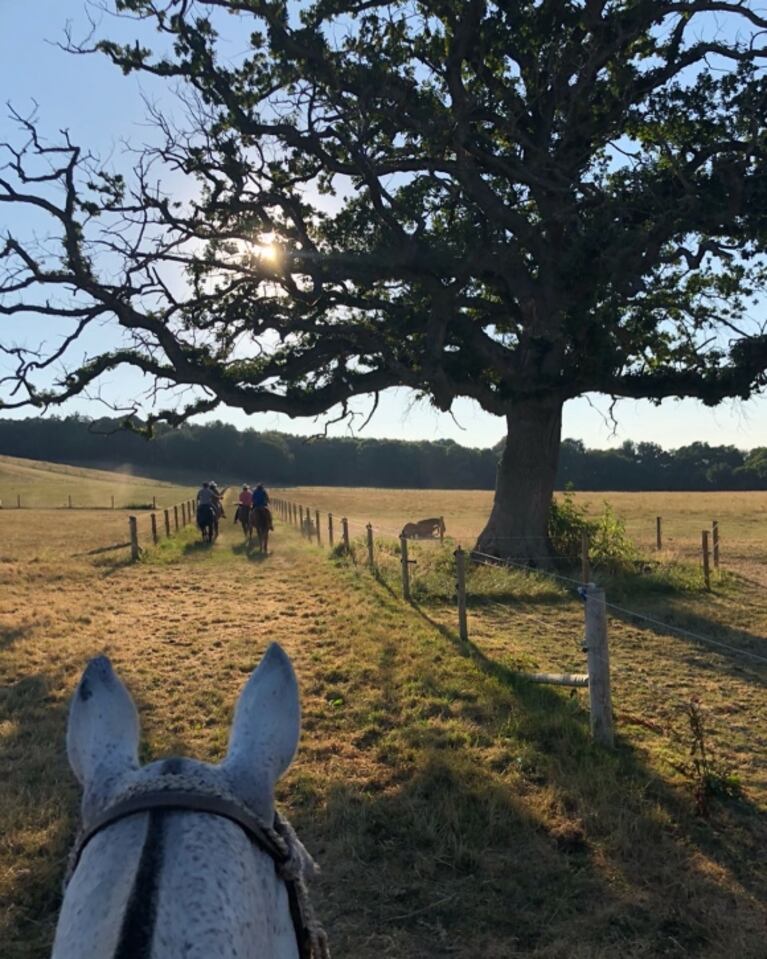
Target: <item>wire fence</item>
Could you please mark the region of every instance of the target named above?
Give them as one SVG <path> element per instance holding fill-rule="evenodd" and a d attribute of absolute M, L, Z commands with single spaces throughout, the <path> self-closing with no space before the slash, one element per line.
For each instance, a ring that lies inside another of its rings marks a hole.
<path fill-rule="evenodd" d="M 132 513 L 127 517 L 124 540 L 98 546 L 77 555 L 87 557 L 107 558 L 108 554 L 116 555 L 121 563 L 124 558 L 136 562 L 148 549 L 174 537 L 185 528 L 196 523 L 196 507 L 195 500 L 190 498 L 161 509 L 156 509 L 143 513 Z"/>
<path fill-rule="evenodd" d="M 0 509 L 7 510 L 76 510 L 99 511 L 157 511 L 158 507 L 158 496 L 137 492 L 133 494 L 103 494 L 90 491 L 64 495 L 52 491 L 46 496 L 31 497 L 27 494 L 15 493 L 0 499 Z"/>
<path fill-rule="evenodd" d="M 560 556 L 560 569 L 531 568 L 529 563 L 477 551 L 463 553 L 450 538 L 407 539 L 397 528 L 356 517 L 331 517 L 336 529 L 345 526 L 347 541 L 337 535 L 332 545 L 323 531 L 329 514 L 279 499 L 276 506 L 283 520 L 301 528 L 302 533 L 349 555 L 355 563 L 367 565 L 390 590 L 401 594 L 439 627 L 453 630 L 481 654 L 520 678 L 574 687 L 571 694 L 590 698 L 595 678 L 589 656 L 587 613 L 590 589 L 580 574 L 569 571 L 584 557 Z M 767 753 L 762 724 L 749 722 L 749 718 L 767 718 L 767 640 L 713 619 L 698 623 L 688 603 L 673 609 L 667 595 L 638 591 L 639 606 L 657 602 L 662 612 L 635 607 L 631 602 L 604 600 L 605 648 L 603 656 L 609 667 L 607 682 L 613 697 L 617 730 L 631 739 L 660 735 L 676 745 L 681 770 L 701 746 L 695 740 L 703 724 L 711 748 L 746 779 L 767 790 L 765 764 L 756 758 Z M 592 567 L 588 571 L 610 587 L 610 576 Z M 693 598 L 705 593 L 701 578 Z M 541 560 L 551 563 L 551 554 L 541 552 Z M 460 561 L 466 565 L 463 578 L 458 568 Z M 627 592 L 623 582 L 618 596 Z"/>

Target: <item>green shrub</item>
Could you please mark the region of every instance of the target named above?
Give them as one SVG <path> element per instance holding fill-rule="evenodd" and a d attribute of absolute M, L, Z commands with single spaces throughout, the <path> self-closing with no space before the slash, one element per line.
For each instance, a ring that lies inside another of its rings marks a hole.
<path fill-rule="evenodd" d="M 581 553 L 582 533 L 587 532 L 589 539 L 589 554 L 592 564 L 614 573 L 635 569 L 640 557 L 638 551 L 629 538 L 623 522 L 615 513 L 609 503 L 605 503 L 601 515 L 595 519 L 588 519 L 585 507 L 576 503 L 573 492 L 568 489 L 561 499 L 553 501 L 549 521 L 549 534 L 554 554 L 575 563 Z"/>

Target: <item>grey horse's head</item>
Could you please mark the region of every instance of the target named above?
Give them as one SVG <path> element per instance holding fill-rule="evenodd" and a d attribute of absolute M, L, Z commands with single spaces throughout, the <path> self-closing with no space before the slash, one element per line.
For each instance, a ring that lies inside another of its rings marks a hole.
<path fill-rule="evenodd" d="M 239 697 L 231 729 L 227 756 L 219 765 L 212 765 L 189 759 L 158 762 L 141 767 L 138 760 L 139 728 L 138 714 L 132 698 L 107 657 L 101 656 L 90 661 L 81 678 L 71 703 L 67 735 L 67 750 L 70 764 L 83 789 L 83 814 L 85 821 L 94 811 L 104 808 L 139 782 L 158 775 L 159 767 L 199 779 L 201 784 L 232 793 L 263 819 L 271 817 L 275 782 L 290 765 L 296 750 L 300 727 L 300 709 L 297 683 L 290 660 L 279 645 L 272 643 L 249 679 Z"/>
<path fill-rule="evenodd" d="M 303 881 L 311 876 L 313 864 L 287 822 L 274 814 L 274 785 L 293 759 L 299 737 L 300 711 L 297 682 L 290 660 L 278 645 L 272 644 L 242 690 L 235 710 L 226 757 L 218 765 L 173 757 L 141 767 L 138 757 L 139 725 L 135 703 L 106 656 L 93 659 L 82 674 L 71 704 L 66 746 L 72 768 L 83 788 L 83 834 L 77 844 L 57 928 L 52 959 L 145 959 L 224 959 L 234 956 L 250 959 L 266 956 L 298 959 L 300 941 L 311 942 L 311 956 L 327 956 L 323 935 L 315 922 L 307 899 L 296 912 L 289 897 L 306 896 Z"/>

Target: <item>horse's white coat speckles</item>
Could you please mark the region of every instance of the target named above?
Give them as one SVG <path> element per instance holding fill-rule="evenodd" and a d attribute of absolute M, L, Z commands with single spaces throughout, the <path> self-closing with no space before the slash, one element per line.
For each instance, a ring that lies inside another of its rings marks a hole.
<path fill-rule="evenodd" d="M 136 913 L 144 928 L 138 931 L 141 953 L 131 952 L 132 959 L 297 959 L 298 952 L 285 884 L 278 875 L 272 858 L 256 847 L 238 825 L 217 815 L 187 811 L 163 811 L 161 824 L 162 840 L 155 852 L 147 847 L 151 813 L 143 812 L 128 816 L 97 833 L 86 846 L 66 890 L 51 959 L 122 959 L 130 951 L 127 921 Z M 88 665 L 72 701 L 67 741 L 70 762 L 83 787 L 83 821 L 133 792 L 166 779 L 191 783 L 222 796 L 232 796 L 268 821 L 272 818 L 274 783 L 291 763 L 298 740 L 300 713 L 296 680 L 288 658 L 278 646 L 272 644 L 240 696 L 231 733 L 228 756 L 219 767 L 184 759 L 138 766 L 138 720 L 132 699 L 104 657 Z"/>

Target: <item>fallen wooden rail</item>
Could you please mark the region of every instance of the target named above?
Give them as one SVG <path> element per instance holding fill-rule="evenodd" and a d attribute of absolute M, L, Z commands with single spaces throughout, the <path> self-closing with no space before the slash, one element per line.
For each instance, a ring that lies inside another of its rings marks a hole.
<path fill-rule="evenodd" d="M 518 675 L 531 682 L 555 685 L 577 687 L 586 687 L 590 684 L 588 674 L 562 673 L 527 673 L 523 672 Z"/>

